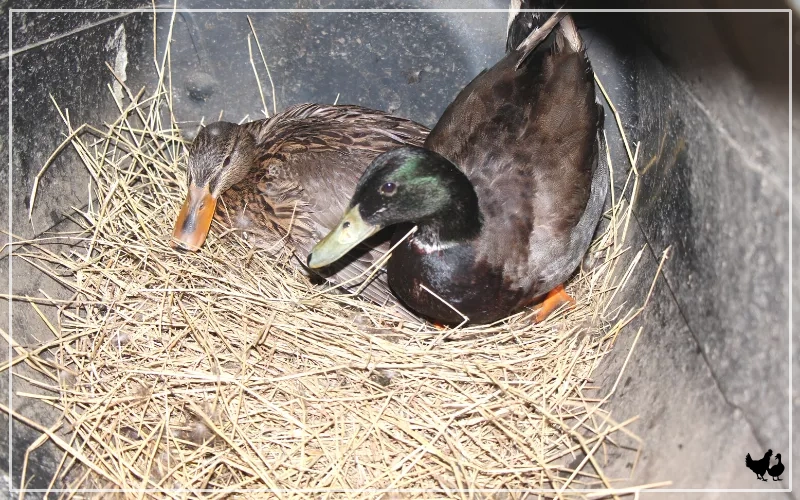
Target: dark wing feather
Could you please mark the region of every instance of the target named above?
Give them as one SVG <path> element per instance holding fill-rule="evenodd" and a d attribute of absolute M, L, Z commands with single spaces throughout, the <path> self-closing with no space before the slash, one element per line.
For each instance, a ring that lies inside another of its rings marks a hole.
<path fill-rule="evenodd" d="M 591 69 L 583 51 L 572 51 L 560 33 L 554 33 L 529 55 L 513 51 L 480 78 L 470 83 L 448 108 L 426 141 L 426 147 L 442 154 L 463 170 L 475 187 L 484 219 L 482 235 L 477 245 L 478 258 L 504 270 L 504 275 L 515 285 L 523 288 L 555 286 L 556 271 L 567 267 L 557 258 L 570 254 L 563 249 L 572 242 L 572 231 L 583 215 L 591 192 L 593 167 L 596 163 L 598 114 Z M 522 56 L 527 58 L 518 70 L 513 69 Z"/>

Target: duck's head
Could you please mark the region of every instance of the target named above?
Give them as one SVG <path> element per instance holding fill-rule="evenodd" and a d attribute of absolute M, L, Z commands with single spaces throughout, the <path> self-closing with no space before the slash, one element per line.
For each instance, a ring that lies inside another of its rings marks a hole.
<path fill-rule="evenodd" d="M 171 244 L 173 248 L 196 251 L 200 248 L 205 240 L 211 224 L 219 195 L 244 178 L 253 164 L 257 161 L 255 141 L 251 134 L 242 126 L 226 122 L 214 122 L 201 129 L 189 149 L 187 173 L 188 193 L 175 223 Z"/>
<path fill-rule="evenodd" d="M 364 173 L 358 183 L 348 208 L 337 226 L 323 239 L 317 243 L 308 256 L 307 263 L 310 268 L 319 268 L 329 265 L 337 260 L 362 241 L 386 227 L 405 222 L 414 222 L 421 228 L 436 225 L 439 232 L 445 231 L 459 237 L 472 237 L 479 229 L 477 197 L 473 187 L 466 177 L 455 165 L 439 154 L 419 147 L 406 146 L 392 150 L 377 157 Z M 463 220 L 476 221 L 473 227 L 460 227 Z M 464 217 L 465 212 L 476 217 Z"/>

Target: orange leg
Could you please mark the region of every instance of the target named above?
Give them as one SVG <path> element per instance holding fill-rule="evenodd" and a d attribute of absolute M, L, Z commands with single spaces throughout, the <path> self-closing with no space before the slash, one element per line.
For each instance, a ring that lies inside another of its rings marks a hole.
<path fill-rule="evenodd" d="M 569 295 L 565 291 L 563 284 L 556 287 L 547 294 L 545 298 L 541 303 L 538 311 L 535 316 L 535 320 L 537 323 L 545 320 L 551 313 L 564 304 L 569 303 L 571 308 L 575 306 L 575 300 Z"/>

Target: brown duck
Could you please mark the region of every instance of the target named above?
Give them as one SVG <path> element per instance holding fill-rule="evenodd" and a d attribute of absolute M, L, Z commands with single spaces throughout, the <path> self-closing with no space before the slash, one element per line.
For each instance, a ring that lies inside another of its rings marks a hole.
<path fill-rule="evenodd" d="M 335 226 L 341 213 L 346 206 L 360 176 L 373 159 L 380 154 L 402 145 L 421 145 L 429 132 L 427 128 L 414 122 L 379 111 L 352 105 L 300 104 L 270 118 L 238 125 L 226 122 L 214 122 L 201 129 L 189 148 L 187 174 L 188 194 L 175 223 L 171 246 L 179 249 L 197 251 L 205 241 L 214 218 L 226 229 L 239 232 L 259 247 L 276 252 L 288 243 L 304 260 L 314 243 Z M 370 267 L 388 248 L 388 238 L 379 235 L 355 252 L 352 258 L 325 272 L 324 276 L 339 283 L 357 276 Z M 395 303 L 386 283 L 385 273 L 381 273 L 363 290 L 363 296 L 379 303 Z M 352 290 L 361 283 L 351 283 Z"/>

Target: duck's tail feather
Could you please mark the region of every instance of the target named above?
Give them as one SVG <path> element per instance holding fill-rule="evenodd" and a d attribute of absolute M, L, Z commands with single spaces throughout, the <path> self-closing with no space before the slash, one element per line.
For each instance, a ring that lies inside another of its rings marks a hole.
<path fill-rule="evenodd" d="M 564 12 L 559 11 L 552 14 L 546 21 L 523 40 L 515 50 L 519 55 L 514 69 L 518 69 L 525 61 L 540 45 L 550 34 L 555 27 L 568 15 Z"/>
<path fill-rule="evenodd" d="M 565 0 L 510 0 L 507 30 L 507 37 L 506 52 L 510 52 L 514 50 L 535 30 L 540 27 L 549 19 L 552 14 L 552 10 L 556 10 L 563 7 Z"/>
<path fill-rule="evenodd" d="M 749 453 L 746 456 L 746 466 L 749 467 L 750 467 L 753 462 Z"/>

